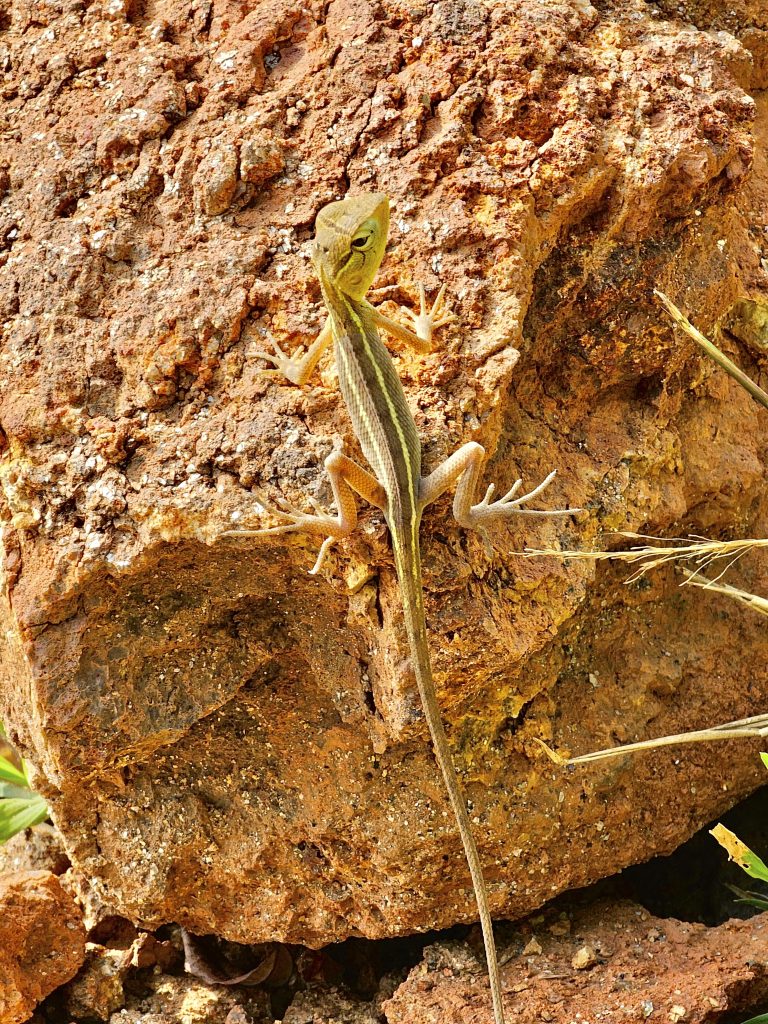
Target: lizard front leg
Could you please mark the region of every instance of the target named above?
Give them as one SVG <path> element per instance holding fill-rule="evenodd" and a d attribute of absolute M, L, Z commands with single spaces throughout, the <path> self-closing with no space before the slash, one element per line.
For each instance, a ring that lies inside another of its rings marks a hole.
<path fill-rule="evenodd" d="M 310 514 L 288 508 L 284 509 L 264 509 L 272 515 L 286 518 L 288 522 L 278 526 L 258 529 L 239 529 L 223 531 L 219 536 L 228 537 L 245 537 L 292 532 L 306 532 L 326 535 L 310 574 L 317 574 L 330 548 L 336 541 L 349 535 L 355 528 L 357 521 L 357 495 L 383 510 L 386 504 L 386 493 L 375 477 L 341 452 L 334 452 L 326 458 L 324 465 L 329 476 L 338 512 L 337 516 L 322 514 Z"/>
<path fill-rule="evenodd" d="M 420 301 L 418 314 L 404 307 L 402 308 L 412 319 L 416 332 L 386 316 L 370 304 L 366 304 L 376 326 L 402 341 L 419 352 L 425 353 L 431 351 L 434 331 L 440 327 L 454 321 L 457 316 L 446 309 L 445 298 L 446 285 L 442 285 L 431 308 L 427 307 L 424 284 L 419 284 Z"/>
<path fill-rule="evenodd" d="M 427 307 L 424 285 L 420 285 L 420 308 L 418 314 L 406 309 L 413 321 L 415 332 L 388 317 L 366 301 L 367 307 L 376 325 L 420 352 L 427 352 L 431 350 L 434 331 L 455 319 L 455 315 L 447 311 L 444 298 L 445 284 L 441 288 L 431 308 Z M 316 339 L 304 353 L 302 346 L 290 356 L 284 351 L 271 333 L 265 334 L 274 351 L 263 349 L 251 350 L 251 356 L 270 362 L 274 368 L 261 371 L 262 375 L 283 376 L 293 384 L 300 385 L 307 383 L 332 339 L 331 321 L 329 316 Z"/>
<path fill-rule="evenodd" d="M 303 385 L 308 381 L 324 352 L 332 340 L 332 334 L 330 317 L 328 317 L 323 327 L 315 340 L 306 352 L 302 354 L 302 347 L 296 350 L 290 358 L 282 349 L 276 339 L 270 333 L 266 335 L 274 349 L 274 353 L 263 350 L 253 350 L 250 354 L 273 364 L 274 369 L 261 371 L 262 375 L 282 375 L 295 385 Z"/>
<path fill-rule="evenodd" d="M 521 478 L 500 498 L 495 501 L 491 500 L 496 486 L 490 484 L 482 501 L 474 503 L 485 455 L 484 447 L 476 442 L 469 442 L 447 459 L 430 474 L 421 480 L 419 497 L 423 508 L 431 503 L 457 480 L 457 485 L 453 505 L 454 516 L 461 526 L 480 532 L 488 543 L 485 527 L 494 521 L 520 515 L 555 516 L 573 514 L 581 509 L 545 510 L 524 507 L 526 503 L 538 496 L 554 479 L 557 471 L 552 471 L 543 481 L 532 490 L 516 498 L 522 484 Z"/>

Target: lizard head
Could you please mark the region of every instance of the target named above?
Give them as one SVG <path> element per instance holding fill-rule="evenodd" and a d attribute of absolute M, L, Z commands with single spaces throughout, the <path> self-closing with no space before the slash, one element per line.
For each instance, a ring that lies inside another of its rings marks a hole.
<path fill-rule="evenodd" d="M 362 298 L 370 287 L 384 255 L 389 225 L 389 200 L 384 194 L 374 193 L 350 197 L 329 204 L 320 211 L 316 220 L 316 231 L 312 254 L 313 262 L 321 279 L 324 274 L 341 292 L 357 299 Z"/>

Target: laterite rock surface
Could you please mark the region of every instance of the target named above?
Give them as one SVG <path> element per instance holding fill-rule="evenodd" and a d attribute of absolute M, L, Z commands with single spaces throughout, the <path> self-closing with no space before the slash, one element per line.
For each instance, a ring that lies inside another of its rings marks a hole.
<path fill-rule="evenodd" d="M 55 875 L 47 871 L 21 871 L 0 875 L 0 1024 L 22 1024 L 30 1018 L 36 1005 L 48 995 L 75 975 L 85 958 L 85 930 L 78 908 L 62 887 Z"/>
<path fill-rule="evenodd" d="M 494 532 L 494 557 L 451 521 L 449 496 L 428 511 L 423 528 L 426 604 L 441 703 L 468 798 L 496 915 L 522 915 L 555 895 L 672 848 L 762 780 L 752 744 L 668 751 L 566 774 L 544 758 L 536 739 L 576 752 L 725 721 L 764 710 L 768 645 L 761 619 L 722 596 L 680 587 L 672 569 L 626 586 L 624 570 L 520 556 L 523 548 L 604 546 L 617 529 L 659 535 L 766 536 L 764 412 L 672 330 L 651 293 L 660 286 L 707 330 L 728 323 L 721 343 L 748 372 L 760 377 L 766 288 L 767 27 L 762 3 L 734 5 L 445 0 L 435 3 L 388 0 L 149 0 L 22 0 L 0 10 L 0 467 L 3 560 L 0 714 L 35 771 L 76 870 L 96 886 L 105 905 L 148 928 L 172 921 L 239 941 L 286 940 L 316 945 L 353 935 L 384 936 L 471 920 L 476 911 L 459 841 L 432 757 L 408 661 L 387 534 L 380 515 L 366 509 L 358 533 L 335 552 L 320 578 L 308 577 L 317 546 L 310 538 L 273 537 L 247 544 L 217 537 L 224 528 L 259 520 L 259 500 L 331 504 L 322 461 L 336 446 L 357 453 L 329 357 L 304 389 L 261 374 L 266 329 L 288 348 L 311 341 L 324 319 L 306 248 L 318 209 L 349 191 L 382 190 L 392 199 L 391 246 L 372 296 L 392 315 L 444 281 L 457 319 L 425 358 L 394 349 L 430 467 L 473 438 L 490 451 L 485 480 L 531 486 L 558 469 L 541 506 L 583 508 L 573 517 L 519 520 Z M 758 594 L 768 592 L 763 564 L 744 559 L 728 578 Z"/>
<path fill-rule="evenodd" d="M 624 1024 L 656 1019 L 675 1024 L 706 1024 L 740 1014 L 742 1019 L 768 995 L 768 962 L 765 951 L 766 927 L 765 914 L 746 921 L 731 920 L 713 928 L 654 916 L 632 902 L 599 902 L 524 922 L 508 936 L 502 950 L 506 1015 L 520 1024 L 570 1024 L 575 1020 L 609 1020 Z M 464 944 L 427 947 L 425 958 L 383 1006 L 386 1024 L 483 1024 L 492 1019 L 483 1005 L 487 984 L 480 973 L 470 982 L 474 953 Z"/>

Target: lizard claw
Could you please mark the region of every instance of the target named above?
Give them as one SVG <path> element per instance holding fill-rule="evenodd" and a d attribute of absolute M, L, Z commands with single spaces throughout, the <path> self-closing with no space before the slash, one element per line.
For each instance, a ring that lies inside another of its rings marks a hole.
<path fill-rule="evenodd" d="M 320 548 L 313 568 L 309 570 L 309 574 L 314 575 L 318 574 L 324 562 L 329 551 L 338 538 L 332 535 L 325 538 Z"/>
<path fill-rule="evenodd" d="M 438 328 L 456 320 L 457 316 L 446 308 L 445 300 L 446 284 L 442 285 L 432 305 L 428 310 L 424 285 L 419 283 L 419 312 L 415 313 L 406 307 L 402 307 L 404 312 L 410 317 L 414 325 L 416 335 L 423 341 L 431 343 L 434 331 Z"/>
<path fill-rule="evenodd" d="M 277 499 L 275 508 L 266 503 L 257 495 L 258 506 L 257 510 L 259 514 L 263 514 L 274 518 L 288 520 L 279 525 L 270 527 L 244 526 L 222 531 L 218 536 L 227 537 L 247 537 L 286 532 L 301 529 L 302 521 L 312 517 L 295 509 L 282 499 Z M 278 371 L 263 371 L 266 373 Z"/>
<path fill-rule="evenodd" d="M 325 512 L 314 498 L 310 497 L 310 501 L 315 511 L 314 515 L 298 510 L 282 499 L 277 499 L 276 503 L 277 507 L 271 507 L 258 497 L 260 511 L 278 519 L 282 518 L 287 521 L 273 527 L 242 527 L 224 530 L 220 533 L 219 537 L 243 538 L 297 532 L 317 533 L 319 529 L 330 532 L 321 545 L 317 558 L 310 574 L 317 575 L 329 551 L 338 538 L 338 523 L 336 519 Z"/>
<path fill-rule="evenodd" d="M 478 523 L 509 516 L 516 514 L 545 516 L 568 515 L 583 511 L 577 508 L 554 510 L 531 509 L 523 506 L 536 497 L 549 486 L 556 476 L 554 469 L 544 480 L 529 492 L 519 497 L 515 497 L 522 485 L 522 479 L 518 479 L 506 493 L 495 501 L 491 500 L 495 487 L 491 484 L 482 500 L 471 508 L 470 515 L 475 529 Z"/>
<path fill-rule="evenodd" d="M 300 366 L 301 357 L 305 351 L 305 346 L 301 346 L 290 356 L 286 353 L 272 333 L 267 328 L 262 328 L 261 331 L 264 337 L 269 343 L 274 351 L 268 351 L 264 349 L 250 349 L 249 355 L 272 364 L 272 368 L 258 371 L 260 376 L 282 376 L 295 383 L 294 377 Z"/>

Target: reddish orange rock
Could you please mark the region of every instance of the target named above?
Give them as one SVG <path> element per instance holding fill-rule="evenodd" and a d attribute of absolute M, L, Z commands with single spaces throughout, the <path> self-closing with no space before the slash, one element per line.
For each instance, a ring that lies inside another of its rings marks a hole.
<path fill-rule="evenodd" d="M 29 1019 L 36 1005 L 49 994 L 76 974 L 84 959 L 85 951 L 85 931 L 78 908 L 61 886 L 56 876 L 49 871 L 27 871 L 0 876 L 0 1024 L 21 1024 Z"/>
<path fill-rule="evenodd" d="M 725 1019 L 744 1019 L 765 997 L 768 974 L 766 946 L 767 914 L 747 920 L 730 920 L 716 927 L 656 917 L 634 903 L 604 901 L 571 910 L 565 919 L 570 926 L 564 935 L 560 919 L 553 924 L 543 916 L 523 923 L 501 940 L 502 983 L 507 1020 L 522 1024 L 572 1024 L 576 1021 L 610 1021 L 619 1024 L 635 1024 L 644 1020 L 696 1024 Z M 477 969 L 477 959 L 465 944 L 456 942 L 427 947 L 423 961 L 382 1007 L 387 1024 L 490 1024 L 486 978 Z M 590 949 L 589 964 L 577 965 L 580 949 Z"/>
<path fill-rule="evenodd" d="M 764 780 L 756 744 L 662 751 L 567 772 L 547 761 L 538 740 L 571 754 L 758 714 L 768 691 L 768 638 L 762 618 L 721 594 L 683 587 L 671 567 L 627 587 L 625 569 L 519 557 L 524 548 L 605 548 L 621 530 L 658 536 L 765 537 L 768 520 L 766 413 L 672 328 L 652 293 L 660 287 L 708 334 L 727 324 L 721 345 L 750 374 L 761 378 L 768 291 L 768 30 L 764 0 L 546 0 L 157 0 L 16 0 L 0 18 L 0 714 L 50 804 L 75 873 L 93 886 L 92 903 L 147 929 L 171 922 L 240 942 L 287 941 L 317 946 L 353 935 L 390 936 L 472 920 L 477 911 L 456 829 L 435 764 L 409 663 L 387 529 L 373 508 L 315 577 L 316 539 L 274 535 L 245 544 L 219 535 L 231 525 L 265 522 L 259 502 L 332 505 L 324 459 L 340 445 L 359 458 L 329 353 L 306 388 L 262 376 L 267 330 L 288 350 L 311 343 L 325 318 L 307 247 L 318 210 L 348 192 L 384 191 L 393 203 L 389 249 L 370 297 L 390 314 L 445 285 L 456 320 L 423 357 L 392 347 L 430 471 L 466 441 L 482 442 L 492 459 L 482 482 L 530 487 L 557 469 L 541 507 L 581 507 L 579 517 L 521 519 L 493 532 L 494 556 L 452 521 L 448 494 L 426 512 L 422 529 L 425 600 L 438 697 L 471 813 L 495 917 L 520 917 L 559 894 L 673 848 Z M 727 578 L 755 595 L 768 593 L 765 563 L 742 558 Z"/>

